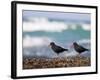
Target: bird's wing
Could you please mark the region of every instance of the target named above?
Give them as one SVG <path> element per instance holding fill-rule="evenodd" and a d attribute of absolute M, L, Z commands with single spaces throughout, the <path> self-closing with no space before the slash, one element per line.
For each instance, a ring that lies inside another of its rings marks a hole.
<path fill-rule="evenodd" d="M 87 49 L 80 45 L 78 45 L 78 48 L 81 50 L 87 50 Z"/>
<path fill-rule="evenodd" d="M 59 46 L 55 47 L 60 50 L 64 50 L 65 49 Z"/>

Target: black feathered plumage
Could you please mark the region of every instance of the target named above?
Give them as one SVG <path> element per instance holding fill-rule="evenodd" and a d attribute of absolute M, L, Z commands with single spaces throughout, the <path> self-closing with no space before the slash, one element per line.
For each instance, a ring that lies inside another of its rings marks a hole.
<path fill-rule="evenodd" d="M 84 52 L 89 50 L 87 49 L 82 46 L 81 46 L 75 42 L 73 43 L 75 51 L 79 53 L 80 55 L 83 51 Z"/>
<path fill-rule="evenodd" d="M 51 48 L 54 52 L 58 54 L 64 52 L 64 51 L 68 51 L 68 49 L 65 49 L 57 45 L 53 42 L 50 43 Z"/>

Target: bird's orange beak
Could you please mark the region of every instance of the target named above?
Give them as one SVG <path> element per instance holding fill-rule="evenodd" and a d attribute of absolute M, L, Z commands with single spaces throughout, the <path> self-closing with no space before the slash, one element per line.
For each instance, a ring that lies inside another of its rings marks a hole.
<path fill-rule="evenodd" d="M 51 45 L 48 45 L 48 47 L 51 47 Z"/>
<path fill-rule="evenodd" d="M 48 47 L 51 47 L 51 45 L 48 45 Z"/>

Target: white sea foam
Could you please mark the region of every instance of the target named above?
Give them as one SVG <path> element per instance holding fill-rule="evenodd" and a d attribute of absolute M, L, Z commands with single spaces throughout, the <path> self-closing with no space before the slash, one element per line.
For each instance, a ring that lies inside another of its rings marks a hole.
<path fill-rule="evenodd" d="M 53 51 L 52 50 L 51 48 L 47 47 L 48 44 L 49 46 L 49 44 L 52 40 L 47 37 L 34 37 L 26 36 L 23 41 L 24 55 L 29 56 L 35 56 L 42 57 L 40 56 L 44 57 L 42 56 L 49 58 L 61 57 L 76 56 L 78 53 L 73 49 L 75 48 L 69 48 L 69 51 L 66 51 L 58 55 Z M 83 46 L 88 49 L 90 49 L 90 40 L 88 39 L 83 39 L 75 42 L 77 42 L 77 43 Z M 83 55 L 90 55 L 90 52 L 85 52 L 87 53 L 83 53 Z M 83 45 L 84 44 L 86 45 Z"/>
<path fill-rule="evenodd" d="M 84 39 L 77 41 L 77 42 L 81 44 L 88 43 L 90 44 L 90 39 Z"/>
<path fill-rule="evenodd" d="M 40 46 L 45 46 L 49 45 L 49 44 L 52 40 L 50 38 L 46 37 L 37 37 L 25 36 L 23 39 L 23 47 L 27 47 Z"/>
<path fill-rule="evenodd" d="M 64 30 L 73 29 L 71 30 L 76 30 L 78 27 L 77 28 L 77 22 L 76 24 L 74 23 L 68 23 L 61 21 L 51 21 L 47 18 L 42 18 L 44 17 L 40 18 L 30 18 L 30 20 L 28 21 L 24 21 L 23 24 L 23 31 L 26 32 L 39 31 L 53 32 L 62 32 Z M 82 27 L 83 30 L 90 30 L 90 26 L 91 28 L 90 24 L 83 24 L 85 23 L 82 24 L 83 23 L 78 23 L 78 24 L 82 26 L 79 26 Z"/>

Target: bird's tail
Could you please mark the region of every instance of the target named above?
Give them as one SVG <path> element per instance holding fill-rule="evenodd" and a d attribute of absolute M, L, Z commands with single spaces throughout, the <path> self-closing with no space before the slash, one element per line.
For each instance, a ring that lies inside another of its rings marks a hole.
<path fill-rule="evenodd" d="M 65 51 L 68 51 L 68 49 L 65 49 Z"/>
<path fill-rule="evenodd" d="M 90 51 L 90 49 L 86 49 L 86 51 Z"/>

